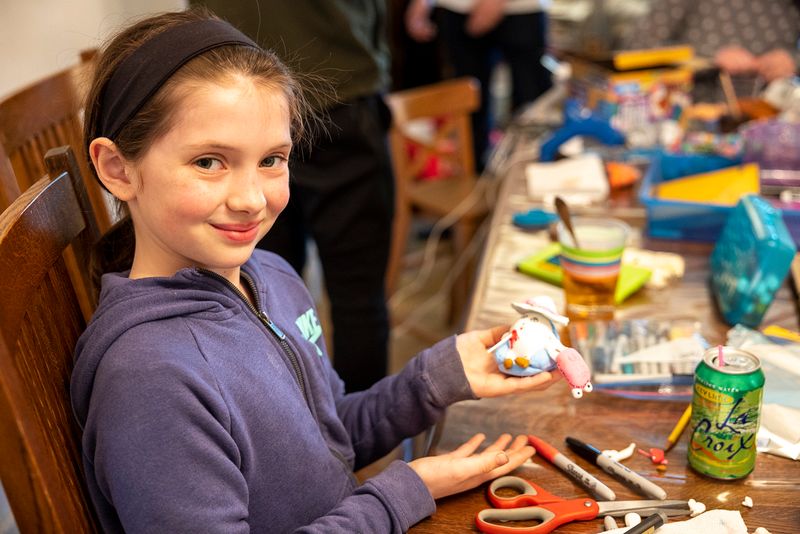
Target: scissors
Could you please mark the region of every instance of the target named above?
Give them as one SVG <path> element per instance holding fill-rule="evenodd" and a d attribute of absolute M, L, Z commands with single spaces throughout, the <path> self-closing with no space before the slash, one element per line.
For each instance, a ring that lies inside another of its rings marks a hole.
<path fill-rule="evenodd" d="M 646 516 L 661 510 L 669 517 L 689 515 L 691 510 L 687 501 L 669 500 L 596 501 L 590 498 L 565 499 L 548 492 L 534 483 L 515 476 L 504 476 L 493 481 L 488 488 L 488 498 L 493 507 L 479 512 L 476 517 L 476 525 L 480 531 L 490 534 L 542 534 L 551 532 L 561 525 L 575 521 L 591 520 L 599 516 L 609 515 L 619 517 L 631 512 Z M 505 522 L 537 520 L 539 524 L 532 526 L 516 526 L 491 522 L 489 520 Z M 516 490 L 520 493 L 509 498 L 496 494 L 502 487 Z"/>

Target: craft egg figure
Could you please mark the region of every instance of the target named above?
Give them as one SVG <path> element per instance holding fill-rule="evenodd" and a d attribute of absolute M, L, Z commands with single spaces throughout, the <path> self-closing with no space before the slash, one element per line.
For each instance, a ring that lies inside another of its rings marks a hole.
<path fill-rule="evenodd" d="M 565 378 L 572 389 L 572 395 L 576 398 L 582 397 L 584 391 L 591 392 L 592 388 L 588 366 L 579 353 L 574 349 L 565 347 L 560 341 L 557 327 L 568 325 L 568 318 L 556 313 L 554 300 L 546 296 L 538 296 L 521 303 L 512 303 L 512 307 L 522 315 L 502 337 L 500 341 L 488 351 L 493 354 L 501 372 L 516 376 L 530 376 L 557 368 Z"/>

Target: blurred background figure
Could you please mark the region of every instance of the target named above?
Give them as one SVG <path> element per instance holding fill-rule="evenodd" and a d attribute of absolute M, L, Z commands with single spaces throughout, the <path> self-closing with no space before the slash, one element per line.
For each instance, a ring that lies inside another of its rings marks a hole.
<path fill-rule="evenodd" d="M 540 62 L 547 46 L 547 0 L 411 0 L 405 15 L 406 30 L 416 41 L 427 42 L 439 36 L 454 77 L 472 76 L 480 80 L 482 107 L 473 117 L 474 148 L 478 169 L 482 170 L 486 161 L 492 120 L 490 81 L 494 68 L 500 60 L 508 65 L 511 77 L 511 112 L 531 102 L 551 87 L 551 74 Z M 438 8 L 436 13 L 432 13 L 434 5 Z"/>
<path fill-rule="evenodd" d="M 385 0 L 327 0 L 316 2 L 287 2 L 283 0 L 198 0 L 263 46 L 275 51 L 296 73 L 321 77 L 332 84 L 336 96 L 320 94 L 315 105 L 330 119 L 326 131 L 315 138 L 309 151 L 297 150 L 290 165 L 291 198 L 289 204 L 259 247 L 276 252 L 288 260 L 301 275 L 306 262 L 307 239 L 314 241 L 321 262 L 333 328 L 333 363 L 348 392 L 365 389 L 387 374 L 389 323 L 384 287 L 384 279 L 389 252 L 394 204 L 394 186 L 386 139 L 390 118 L 381 96 L 389 88 L 390 56 L 387 40 Z"/>
<path fill-rule="evenodd" d="M 623 49 L 640 49 L 675 44 L 688 44 L 694 47 L 696 56 L 712 59 L 719 69 L 731 75 L 739 93 L 746 92 L 752 93 L 766 83 L 796 74 L 800 55 L 798 40 L 800 36 L 800 3 L 796 0 L 660 0 L 650 2 L 650 10 L 633 25 L 624 39 Z M 717 101 L 719 97 L 702 90 L 702 80 L 697 80 L 696 97 L 703 101 Z M 708 85 L 719 85 L 714 77 Z"/>

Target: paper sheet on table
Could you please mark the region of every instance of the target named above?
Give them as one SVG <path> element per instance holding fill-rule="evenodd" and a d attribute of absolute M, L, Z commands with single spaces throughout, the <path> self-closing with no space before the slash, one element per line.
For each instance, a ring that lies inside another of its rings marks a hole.
<path fill-rule="evenodd" d="M 533 200 L 542 200 L 546 204 L 550 204 L 554 196 L 559 195 L 570 205 L 586 205 L 603 200 L 608 196 L 609 186 L 601 157 L 594 153 L 588 153 L 554 162 L 540 162 L 528 164 L 525 169 L 528 196 Z"/>
<path fill-rule="evenodd" d="M 710 510 L 693 518 L 683 521 L 676 518 L 671 520 L 666 524 L 656 530 L 654 534 L 681 534 L 692 533 L 715 534 L 748 534 L 748 530 L 739 511 L 733 510 Z M 631 527 L 607 530 L 602 534 L 622 534 Z"/>
<path fill-rule="evenodd" d="M 763 404 L 761 414 L 761 425 L 757 435 L 757 452 L 763 452 L 796 460 L 800 459 L 800 430 L 795 423 L 800 420 L 800 409 L 793 408 L 777 404 Z"/>

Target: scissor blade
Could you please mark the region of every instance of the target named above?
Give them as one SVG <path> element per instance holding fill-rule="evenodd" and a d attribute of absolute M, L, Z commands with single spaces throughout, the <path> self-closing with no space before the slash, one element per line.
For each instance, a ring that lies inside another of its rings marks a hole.
<path fill-rule="evenodd" d="M 599 515 L 610 515 L 616 517 L 621 517 L 630 512 L 643 513 L 652 513 L 656 511 L 663 511 L 667 516 L 671 517 L 690 514 L 691 510 L 687 501 L 677 500 L 635 500 L 631 501 L 616 501 L 598 502 Z"/>
<path fill-rule="evenodd" d="M 692 514 L 690 510 L 674 508 L 667 508 L 667 509 L 655 507 L 656 508 L 651 508 L 639 509 L 635 511 L 636 513 L 644 518 L 645 517 L 656 513 L 657 512 L 661 512 L 668 517 L 678 517 Z M 606 514 L 609 515 L 613 515 L 616 517 L 620 517 L 620 515 L 614 514 Z"/>

